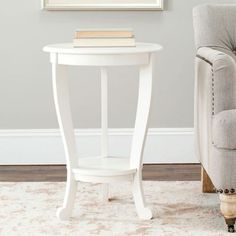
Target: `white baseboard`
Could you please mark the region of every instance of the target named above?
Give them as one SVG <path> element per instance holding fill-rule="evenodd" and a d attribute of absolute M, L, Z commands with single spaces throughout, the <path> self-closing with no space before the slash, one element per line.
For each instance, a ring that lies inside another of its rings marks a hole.
<path fill-rule="evenodd" d="M 39 129 L 41 130 L 0 130 L 0 165 L 45 164 L 65 164 L 65 159 L 64 152 L 60 135 L 59 130 L 45 130 Z M 144 155 L 144 163 L 199 163 L 194 154 L 194 136 L 192 128 L 154 128 L 149 130 Z M 79 156 L 97 156 L 100 151 L 100 129 L 83 129 L 75 131 L 76 135 L 77 147 Z M 111 155 L 125 156 L 129 155 L 133 129 L 109 129 L 109 151 Z"/>

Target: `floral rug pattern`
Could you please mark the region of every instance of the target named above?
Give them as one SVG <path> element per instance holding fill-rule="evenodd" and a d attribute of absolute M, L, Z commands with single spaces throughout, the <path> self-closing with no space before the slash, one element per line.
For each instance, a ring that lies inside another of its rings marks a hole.
<path fill-rule="evenodd" d="M 220 213 L 219 206 L 219 200 L 217 194 L 205 194 L 201 193 L 201 189 L 200 182 L 188 182 L 144 181 L 144 190 L 147 204 L 153 209 L 154 218 L 151 220 L 142 221 L 137 218 L 131 192 L 131 187 L 130 183 L 119 183 L 110 186 L 111 192 L 111 201 L 102 203 L 100 194 L 101 184 L 95 184 L 79 183 L 76 202 L 71 220 L 67 222 L 60 222 L 56 217 L 56 209 L 61 206 L 64 198 L 65 184 L 64 182 L 35 183 L 31 182 L 19 183 L 0 183 L 0 236 L 176 236 L 215 236 L 228 235 L 224 220 Z"/>

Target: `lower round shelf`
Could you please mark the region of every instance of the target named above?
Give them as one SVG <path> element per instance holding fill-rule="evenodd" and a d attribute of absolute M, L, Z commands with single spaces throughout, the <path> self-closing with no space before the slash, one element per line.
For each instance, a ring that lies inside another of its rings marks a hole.
<path fill-rule="evenodd" d="M 127 175 L 133 174 L 137 171 L 134 169 L 130 168 L 130 160 L 129 158 L 117 157 L 113 157 L 107 156 L 109 157 L 94 157 L 80 158 L 79 161 L 78 168 L 75 168 L 72 170 L 75 175 L 97 176 L 105 177 L 109 177 Z"/>

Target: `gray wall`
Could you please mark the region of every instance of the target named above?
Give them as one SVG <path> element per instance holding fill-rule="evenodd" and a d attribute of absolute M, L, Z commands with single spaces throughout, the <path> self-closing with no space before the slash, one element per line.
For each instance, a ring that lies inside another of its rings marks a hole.
<path fill-rule="evenodd" d="M 48 12 L 40 10 L 40 0 L 5 0 L 0 9 L 0 90 L 0 129 L 58 128 L 53 102 L 51 80 L 51 71 L 48 54 L 42 52 L 43 45 L 59 42 L 67 42 L 72 40 L 73 33 L 76 28 L 91 27 L 132 27 L 135 31 L 137 41 L 160 43 L 164 46 L 164 51 L 158 55 L 154 73 L 154 91 L 150 122 L 150 127 L 193 127 L 193 96 L 194 74 L 194 48 L 192 24 L 192 6 L 207 2 L 231 3 L 236 1 L 179 0 L 165 0 L 165 11 L 161 12 L 60 12 Z M 94 128 L 99 127 L 100 115 L 100 95 L 99 70 L 92 68 L 72 68 L 70 72 L 71 80 L 72 106 L 75 124 L 76 128 Z M 109 109 L 110 127 L 118 128 L 132 127 L 134 122 L 137 91 L 137 68 L 112 68 L 108 71 L 110 76 L 109 87 L 110 102 Z"/>

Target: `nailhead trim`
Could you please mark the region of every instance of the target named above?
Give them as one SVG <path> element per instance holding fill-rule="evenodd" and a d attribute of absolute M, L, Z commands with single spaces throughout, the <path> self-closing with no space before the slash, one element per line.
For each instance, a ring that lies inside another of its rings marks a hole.
<path fill-rule="evenodd" d="M 233 188 L 229 189 L 231 190 L 227 189 L 222 190 L 224 189 L 216 189 L 216 192 L 222 194 L 222 193 L 229 194 L 234 194 L 235 193 L 235 189 Z"/>
<path fill-rule="evenodd" d="M 211 68 L 212 74 L 212 115 L 216 114 L 215 113 L 215 109 L 214 104 L 215 106 L 214 100 L 215 102 L 214 93 L 215 95 L 214 90 L 214 74 L 213 67 Z"/>
<path fill-rule="evenodd" d="M 214 105 L 215 105 L 215 101 L 214 94 L 215 96 L 214 85 L 214 76 L 213 65 L 211 65 L 212 79 L 212 86 L 211 90 L 212 94 L 212 116 L 216 115 L 215 114 L 215 110 Z M 214 146 L 214 142 L 212 139 L 212 143 Z"/>
<path fill-rule="evenodd" d="M 228 194 L 226 193 L 229 193 L 229 191 L 230 190 L 226 189 L 225 188 L 224 193 Z"/>

